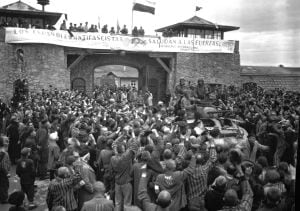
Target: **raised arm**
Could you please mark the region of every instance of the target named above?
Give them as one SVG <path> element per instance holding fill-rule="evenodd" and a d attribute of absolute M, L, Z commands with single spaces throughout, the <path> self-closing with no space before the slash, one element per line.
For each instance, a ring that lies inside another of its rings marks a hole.
<path fill-rule="evenodd" d="M 138 191 L 138 199 L 141 201 L 143 210 L 149 210 L 149 208 L 151 205 L 152 204 L 149 196 L 147 192 L 147 188 L 148 178 L 146 173 L 146 169 L 145 171 L 144 169 L 141 175 Z"/>
<path fill-rule="evenodd" d="M 239 209 L 240 210 L 247 211 L 251 211 L 252 207 L 253 199 L 253 193 L 250 185 L 248 181 L 243 173 L 240 165 L 236 167 L 241 176 L 241 182 L 242 198 L 240 204 L 238 205 Z"/>

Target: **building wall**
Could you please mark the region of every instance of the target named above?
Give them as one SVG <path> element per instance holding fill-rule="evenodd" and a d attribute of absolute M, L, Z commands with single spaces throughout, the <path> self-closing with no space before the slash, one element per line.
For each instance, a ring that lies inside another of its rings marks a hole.
<path fill-rule="evenodd" d="M 230 54 L 218 53 L 201 54 L 181 53 L 177 53 L 176 60 L 176 83 L 178 83 L 180 78 L 182 77 L 191 82 L 194 83 L 200 78 L 204 78 L 205 83 L 213 83 L 231 85 L 240 85 L 240 57 L 239 53 Z"/>
<path fill-rule="evenodd" d="M 241 75 L 241 77 L 242 83 L 253 82 L 257 83 L 260 86 L 265 89 L 283 88 L 286 90 L 296 91 L 300 91 L 300 74 L 298 75 Z"/>
<path fill-rule="evenodd" d="M 129 87 L 128 86 L 128 85 L 131 86 L 131 82 L 134 81 L 135 83 L 135 87 L 138 88 L 138 78 L 119 78 L 120 82 L 120 86 L 124 87 L 123 86 Z"/>
<path fill-rule="evenodd" d="M 43 89 L 49 89 L 49 85 L 55 88 L 62 89 L 70 89 L 70 72 L 67 70 L 64 52 L 64 48 L 62 47 L 52 45 L 30 44 L 15 44 L 13 45 L 0 42 L 0 94 L 6 98 L 12 97 L 13 91 L 13 82 L 19 78 L 26 78 L 28 81 L 30 91 L 40 91 Z M 23 62 L 19 60 L 16 51 L 21 48 L 24 51 Z"/>

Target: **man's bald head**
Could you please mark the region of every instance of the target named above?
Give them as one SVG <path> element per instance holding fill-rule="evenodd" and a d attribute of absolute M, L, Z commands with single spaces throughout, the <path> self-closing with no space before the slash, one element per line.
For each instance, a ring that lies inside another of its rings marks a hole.
<path fill-rule="evenodd" d="M 168 160 L 166 160 L 165 163 L 166 167 L 165 167 L 167 171 L 174 171 L 176 168 L 176 162 L 174 160 L 170 159 Z"/>
<path fill-rule="evenodd" d="M 230 189 L 226 191 L 224 195 L 224 201 L 226 206 L 235 206 L 238 202 L 238 198 L 237 193 L 234 189 Z"/>
<path fill-rule="evenodd" d="M 60 167 L 57 172 L 58 176 L 58 177 L 63 178 L 65 178 L 69 176 L 69 169 L 66 167 Z"/>
<path fill-rule="evenodd" d="M 95 182 L 93 186 L 96 193 L 99 193 L 104 194 L 105 192 L 105 185 L 101 182 L 97 181 L 99 182 Z"/>
<path fill-rule="evenodd" d="M 157 199 L 157 203 L 160 207 L 165 208 L 169 206 L 171 202 L 171 196 L 169 192 L 165 190 L 164 190 L 160 192 Z"/>

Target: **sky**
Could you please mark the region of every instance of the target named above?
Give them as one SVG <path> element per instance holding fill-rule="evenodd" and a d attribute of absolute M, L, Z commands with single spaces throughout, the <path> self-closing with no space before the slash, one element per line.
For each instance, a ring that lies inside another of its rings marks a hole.
<path fill-rule="evenodd" d="M 147 34 L 155 35 L 155 29 L 186 20 L 195 15 L 195 9 L 196 5 L 203 8 L 196 15 L 212 22 L 222 25 L 229 25 L 241 27 L 239 30 L 225 33 L 225 40 L 240 40 L 240 45 L 241 65 L 247 65 L 270 66 L 277 66 L 281 64 L 287 67 L 300 67 L 300 0 L 196 0 L 156 0 L 156 4 L 155 15 L 134 11 L 133 14 L 133 26 L 143 26 Z M 50 0 L 50 5 L 46 6 L 46 11 L 68 13 L 68 21 L 79 24 L 87 21 L 91 24 L 97 24 L 99 16 L 101 26 L 107 23 L 109 28 L 113 25 L 116 29 L 117 19 L 122 27 L 125 23 L 130 30 L 132 21 L 132 10 L 133 0 Z M 37 4 L 37 0 L 21 0 L 41 10 L 41 6 Z M 15 2 L 17 0 L 0 0 L 0 6 Z"/>

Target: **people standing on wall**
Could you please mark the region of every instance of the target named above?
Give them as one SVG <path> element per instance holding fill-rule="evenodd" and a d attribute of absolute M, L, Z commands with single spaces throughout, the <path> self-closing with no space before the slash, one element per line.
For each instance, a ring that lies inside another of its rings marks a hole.
<path fill-rule="evenodd" d="M 141 25 L 140 28 L 138 31 L 138 36 L 144 36 L 145 34 L 145 32 L 143 28 L 142 27 Z"/>
<path fill-rule="evenodd" d="M 127 35 L 128 33 L 128 28 L 127 30 L 126 25 L 124 25 L 120 32 L 122 33 L 120 34 L 123 34 Z"/>
<path fill-rule="evenodd" d="M 102 33 L 108 33 L 108 29 L 106 28 L 109 26 L 105 25 L 104 25 L 101 30 Z"/>
<path fill-rule="evenodd" d="M 115 34 L 116 33 L 114 27 L 111 27 L 110 31 L 108 32 L 111 34 Z"/>
<path fill-rule="evenodd" d="M 66 21 L 64 19 L 63 22 L 60 26 L 60 30 L 67 30 Z"/>
<path fill-rule="evenodd" d="M 138 37 L 136 36 L 140 35 L 138 34 L 138 30 L 136 26 L 135 26 L 132 31 L 132 36 Z"/>
<path fill-rule="evenodd" d="M 86 32 L 88 32 L 89 31 L 88 22 L 85 22 L 85 26 L 83 27 L 83 31 Z"/>
<path fill-rule="evenodd" d="M 94 25 L 95 24 L 91 24 L 91 26 L 88 30 L 88 32 L 96 32 Z"/>
<path fill-rule="evenodd" d="M 70 23 L 69 26 L 69 31 L 73 32 L 74 31 L 74 27 L 72 23 Z"/>

